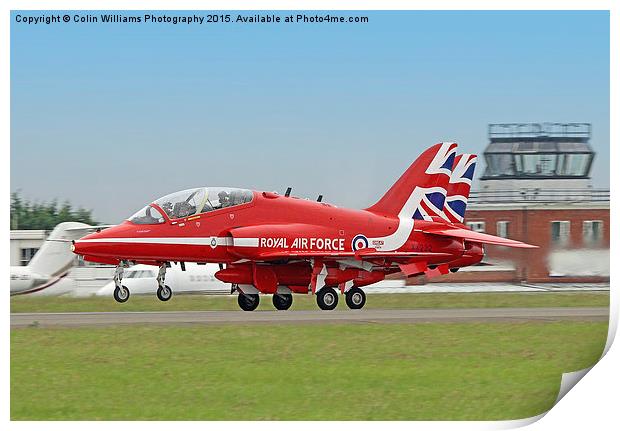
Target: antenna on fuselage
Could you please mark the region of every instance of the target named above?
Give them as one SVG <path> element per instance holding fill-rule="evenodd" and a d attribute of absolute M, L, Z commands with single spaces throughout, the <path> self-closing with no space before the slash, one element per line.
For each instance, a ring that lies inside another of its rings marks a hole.
<path fill-rule="evenodd" d="M 285 196 L 285 197 L 289 197 L 291 193 L 292 189 L 293 188 L 289 187 L 286 189 Z"/>
<path fill-rule="evenodd" d="M 320 194 L 317 199 L 317 202 L 322 202 L 323 196 L 324 195 Z"/>

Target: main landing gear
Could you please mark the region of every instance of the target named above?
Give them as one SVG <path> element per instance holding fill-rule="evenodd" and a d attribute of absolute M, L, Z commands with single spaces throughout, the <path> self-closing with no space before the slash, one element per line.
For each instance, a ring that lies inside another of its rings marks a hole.
<path fill-rule="evenodd" d="M 316 297 L 317 301 L 317 305 L 323 310 L 331 310 L 335 309 L 338 303 L 338 295 L 335 289 L 328 287 L 324 287 L 317 293 Z"/>
<path fill-rule="evenodd" d="M 115 287 L 113 295 L 114 298 L 117 302 L 122 303 L 126 302 L 129 298 L 130 294 L 128 288 L 122 284 L 122 279 L 124 271 L 124 268 L 128 267 L 128 263 L 122 260 L 116 268 L 113 279 L 115 284 Z"/>
<path fill-rule="evenodd" d="M 323 310 L 331 310 L 335 309 L 338 303 L 338 295 L 336 290 L 331 287 L 323 287 L 317 294 L 317 305 Z M 357 287 L 353 287 L 345 293 L 345 302 L 350 309 L 361 309 L 365 305 L 366 299 L 366 295 L 364 291 Z"/>
<path fill-rule="evenodd" d="M 365 292 L 361 289 L 357 287 L 353 287 L 345 293 L 345 299 L 347 306 L 351 309 L 361 309 L 365 304 L 366 300 L 366 296 Z"/>
<path fill-rule="evenodd" d="M 238 300 L 238 304 L 243 311 L 254 311 L 258 307 L 260 300 L 258 294 L 245 294 L 239 291 Z"/>
<path fill-rule="evenodd" d="M 172 296 L 172 291 L 169 286 L 165 285 L 166 263 L 162 263 L 159 268 L 159 272 L 157 278 L 158 285 L 157 294 L 157 298 L 161 301 L 168 301 Z"/>
<path fill-rule="evenodd" d="M 292 304 L 293 300 L 292 294 L 288 293 L 277 293 L 273 295 L 272 300 L 274 307 L 278 310 L 286 310 L 290 308 Z"/>
<path fill-rule="evenodd" d="M 316 301 L 320 309 L 325 310 L 333 310 L 337 307 L 339 300 L 339 291 L 333 287 L 325 286 L 316 293 Z M 238 285 L 233 285 L 232 292 L 238 291 L 238 305 L 244 311 L 253 311 L 257 309 L 260 301 L 260 297 L 258 293 L 244 293 L 239 289 Z M 360 287 L 351 287 L 345 294 L 345 299 L 347 306 L 351 309 L 359 309 L 363 308 L 366 302 L 366 294 Z M 271 296 L 274 307 L 278 310 L 287 310 L 291 307 L 293 300 L 293 295 L 290 293 L 275 293 Z M 249 291 L 257 292 L 256 288 Z"/>

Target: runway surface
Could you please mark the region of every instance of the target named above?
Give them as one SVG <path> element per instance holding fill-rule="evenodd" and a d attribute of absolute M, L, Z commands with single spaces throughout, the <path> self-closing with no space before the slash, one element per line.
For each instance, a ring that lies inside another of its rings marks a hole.
<path fill-rule="evenodd" d="M 442 322 L 499 321 L 547 321 L 570 320 L 586 320 L 607 321 L 609 316 L 609 309 L 602 307 L 573 307 L 533 308 L 489 308 L 385 310 L 379 309 L 328 311 L 315 310 L 309 311 L 262 311 L 254 312 L 232 311 L 181 311 L 159 312 L 88 312 L 66 313 L 11 313 L 11 328 L 60 326 L 69 327 L 123 325 L 128 324 L 279 324 L 352 323 L 409 323 Z"/>

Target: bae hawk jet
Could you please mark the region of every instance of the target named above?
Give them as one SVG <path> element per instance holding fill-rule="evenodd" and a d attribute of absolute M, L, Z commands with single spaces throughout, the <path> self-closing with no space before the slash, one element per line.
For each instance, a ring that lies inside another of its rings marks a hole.
<path fill-rule="evenodd" d="M 381 281 L 389 274 L 401 272 L 408 277 L 421 275 L 438 276 L 481 261 L 484 254 L 483 244 L 495 244 L 509 247 L 532 248 L 536 246 L 513 240 L 468 230 L 462 223 L 475 167 L 475 155 L 456 156 L 456 143 L 438 143 L 422 153 L 377 203 L 363 210 L 340 208 L 322 201 L 312 201 L 273 192 L 221 187 L 197 187 L 167 195 L 149 204 L 119 225 L 74 241 L 73 251 L 89 261 L 116 265 L 114 297 L 119 303 L 127 301 L 131 292 L 122 282 L 123 270 L 134 263 L 158 266 L 157 297 L 164 302 L 171 298 L 173 289 L 165 283 L 166 268 L 177 261 L 182 267 L 188 262 L 219 264 L 220 269 L 214 276 L 221 281 L 232 285 L 232 292 L 238 292 L 238 305 L 245 311 L 255 310 L 262 294 L 270 294 L 276 310 L 286 310 L 292 305 L 293 293 L 315 295 L 319 308 L 332 311 L 337 305 L 340 292 L 350 309 L 361 309 L 367 298 L 361 287 Z"/>

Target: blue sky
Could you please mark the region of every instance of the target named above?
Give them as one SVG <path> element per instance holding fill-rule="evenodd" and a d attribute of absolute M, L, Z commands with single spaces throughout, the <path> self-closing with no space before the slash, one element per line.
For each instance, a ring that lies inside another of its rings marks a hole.
<path fill-rule="evenodd" d="M 593 182 L 596 187 L 609 187 L 609 16 L 607 12 L 473 12 L 338 12 L 344 15 L 368 15 L 369 24 L 282 24 L 262 25 L 78 24 L 28 25 L 14 22 L 17 14 L 36 16 L 46 12 L 12 12 L 11 37 L 11 188 L 34 200 L 69 199 L 73 204 L 92 209 L 97 220 L 117 223 L 153 199 L 173 191 L 200 185 L 226 185 L 282 192 L 291 185 L 295 195 L 314 198 L 319 194 L 339 206 L 364 207 L 374 202 L 425 148 L 439 141 L 457 141 L 461 152 L 482 152 L 487 144 L 487 124 L 498 122 L 592 122 L 592 144 L 597 154 Z M 192 15 L 192 11 L 167 11 L 159 14 Z"/>

